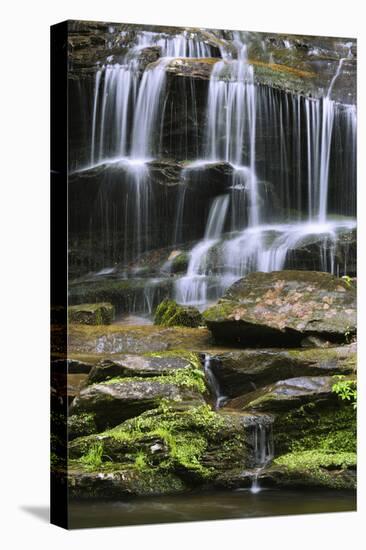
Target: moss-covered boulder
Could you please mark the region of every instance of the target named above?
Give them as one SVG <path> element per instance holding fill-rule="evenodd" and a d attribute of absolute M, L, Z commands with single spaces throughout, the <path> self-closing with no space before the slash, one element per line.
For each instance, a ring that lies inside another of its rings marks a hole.
<path fill-rule="evenodd" d="M 94 414 L 97 425 L 101 430 L 116 425 L 126 419 L 137 416 L 146 410 L 158 407 L 163 399 L 181 406 L 193 406 L 204 402 L 203 395 L 206 391 L 205 380 L 203 372 L 196 368 L 192 367 L 187 369 L 181 369 L 169 375 L 146 378 L 137 377 L 129 378 L 114 378 L 103 383 L 94 384 L 84 388 L 74 400 L 70 408 L 70 414 L 90 413 Z"/>
<path fill-rule="evenodd" d="M 70 445 L 71 468 L 82 468 L 101 473 L 114 470 L 123 464 L 125 468 L 139 469 L 143 477 L 151 473 L 173 476 L 181 480 L 186 488 L 211 484 L 217 476 L 226 471 L 241 468 L 251 460 L 246 433 L 249 421 L 245 415 L 235 414 L 222 415 L 212 411 L 208 405 L 204 405 L 179 410 L 163 402 L 158 409 L 146 412 L 136 418 L 130 419 L 112 429 L 99 434 L 74 440 Z"/>
<path fill-rule="evenodd" d="M 329 376 L 337 374 L 352 374 L 356 368 L 356 343 L 350 345 L 320 349 L 257 349 L 235 350 L 212 355 L 210 363 L 213 372 L 220 385 L 222 393 L 229 397 L 234 397 L 257 388 L 282 380 L 304 376 Z"/>
<path fill-rule="evenodd" d="M 312 486 L 334 488 L 352 489 L 356 487 L 357 445 L 357 422 L 356 411 L 350 402 L 338 399 L 331 404 L 321 400 L 309 403 L 289 411 L 284 411 L 276 416 L 274 424 L 274 443 L 276 451 L 276 456 L 271 466 L 265 474 L 269 476 L 267 482 L 283 486 Z"/>
<path fill-rule="evenodd" d="M 315 335 L 333 342 L 346 342 L 356 333 L 356 289 L 352 282 L 338 278 L 327 273 L 300 271 L 280 271 L 268 273 L 255 272 L 238 281 L 231 286 L 217 304 L 204 312 L 203 317 L 217 341 L 234 343 L 244 346 L 298 346 L 304 337 Z"/>
<path fill-rule="evenodd" d="M 182 326 L 194 328 L 203 324 L 201 313 L 194 307 L 184 306 L 179 305 L 173 300 L 166 299 L 160 303 L 155 312 L 154 324 L 168 327 L 177 326 Z"/>
<path fill-rule="evenodd" d="M 318 400 L 334 400 L 338 399 L 332 390 L 334 383 L 334 377 L 316 376 L 314 377 L 300 377 L 283 380 L 277 382 L 233 399 L 227 403 L 226 407 L 242 410 L 248 410 L 267 411 L 271 412 L 287 410 L 298 407 L 306 403 Z"/>
<path fill-rule="evenodd" d="M 103 360 L 94 366 L 90 372 L 88 379 L 88 383 L 95 383 L 118 377 L 153 377 L 175 373 L 178 369 L 190 369 L 193 365 L 200 369 L 200 358 L 198 354 L 187 352 L 167 352 L 165 353 L 158 353 L 147 355 L 131 355 L 127 354 L 123 357 L 119 356 L 118 359 L 109 359 Z"/>
<path fill-rule="evenodd" d="M 70 323 L 76 323 L 90 325 L 108 325 L 114 320 L 115 312 L 114 307 L 112 304 L 105 302 L 99 302 L 101 303 L 73 305 L 68 307 L 68 318 Z"/>

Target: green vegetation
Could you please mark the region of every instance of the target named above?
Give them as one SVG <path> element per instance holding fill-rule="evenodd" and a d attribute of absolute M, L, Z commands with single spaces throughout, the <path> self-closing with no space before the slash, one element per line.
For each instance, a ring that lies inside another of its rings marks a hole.
<path fill-rule="evenodd" d="M 338 395 L 343 401 L 350 401 L 354 409 L 358 408 L 357 407 L 357 384 L 356 380 L 346 380 L 343 375 L 335 375 L 333 378 L 337 380 L 332 387 L 332 391 Z"/>
<path fill-rule="evenodd" d="M 194 328 L 203 324 L 202 316 L 196 308 L 192 307 L 186 307 L 178 305 L 174 300 L 164 299 L 156 309 L 154 321 L 155 325 L 159 325 L 168 327 L 177 326 L 181 326 Z"/>
<path fill-rule="evenodd" d="M 137 417 L 128 420 L 116 427 L 96 436 L 91 436 L 75 440 L 79 450 L 80 456 L 75 462 L 98 471 L 108 466 L 108 461 L 119 462 L 123 459 L 125 465 L 129 465 L 139 471 L 153 470 L 168 473 L 178 472 L 185 478 L 203 481 L 212 478 L 214 471 L 208 458 L 211 446 L 220 447 L 221 456 L 215 452 L 214 459 L 220 462 L 224 457 L 233 456 L 239 462 L 243 462 L 244 445 L 243 436 L 229 429 L 224 418 L 215 412 L 207 405 L 189 408 L 185 410 L 175 410 L 164 400 L 156 411 L 150 410 Z M 103 446 L 97 441 L 103 437 Z"/>
<path fill-rule="evenodd" d="M 152 382 L 156 382 L 160 384 L 170 384 L 195 390 L 205 394 L 206 389 L 205 382 L 205 378 L 203 372 L 197 369 L 190 368 L 188 369 L 180 369 L 171 374 L 152 377 L 116 377 L 100 383 L 101 384 L 106 385 L 141 382 L 147 384 Z"/>
<path fill-rule="evenodd" d="M 89 448 L 87 453 L 80 458 L 80 462 L 86 466 L 94 470 L 101 466 L 104 449 L 102 444 L 96 444 Z"/>

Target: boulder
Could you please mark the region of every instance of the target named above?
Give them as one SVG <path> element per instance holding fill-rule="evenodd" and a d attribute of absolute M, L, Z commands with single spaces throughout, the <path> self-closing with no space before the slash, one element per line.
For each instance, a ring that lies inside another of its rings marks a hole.
<path fill-rule="evenodd" d="M 327 273 L 300 271 L 281 271 L 269 273 L 254 272 L 233 284 L 218 303 L 204 312 L 203 316 L 216 341 L 234 343 L 248 347 L 255 345 L 260 346 L 297 346 L 305 337 L 314 335 L 332 342 L 345 342 L 354 336 L 356 331 L 356 290 L 354 284 L 347 280 L 338 278 Z"/>
<path fill-rule="evenodd" d="M 196 329 L 183 327 L 166 327 L 150 325 L 142 326 L 115 325 L 103 326 L 69 325 L 69 331 L 68 352 L 76 354 L 98 354 L 101 358 L 101 354 L 108 354 L 112 355 L 124 353 L 128 354 L 133 353 L 139 354 L 172 350 L 203 350 L 209 348 L 211 344 L 211 336 L 208 330 L 203 328 Z"/>
<path fill-rule="evenodd" d="M 88 383 L 95 383 L 117 377 L 152 377 L 170 374 L 180 369 L 187 369 L 192 367 L 192 363 L 188 355 L 183 353 L 181 356 L 172 354 L 165 354 L 157 356 L 126 355 L 113 360 L 109 359 L 103 360 L 93 367 L 88 378 Z M 190 354 L 191 358 L 197 362 L 199 358 L 197 354 Z"/>
<path fill-rule="evenodd" d="M 160 380 L 152 379 L 127 379 L 119 378 L 103 383 L 91 385 L 84 389 L 75 398 L 70 408 L 70 414 L 91 413 L 95 414 L 96 422 L 99 429 L 115 426 L 126 419 L 140 415 L 144 411 L 158 407 L 162 399 L 174 402 L 185 403 L 189 405 L 204 403 L 202 395 L 196 390 L 182 385 L 175 384 L 169 380 L 164 380 L 162 376 Z"/>
<path fill-rule="evenodd" d="M 70 443 L 70 456 L 73 460 L 73 464 L 88 465 L 92 469 L 102 472 L 106 468 L 121 464 L 131 467 L 138 466 L 141 472 L 162 472 L 176 476 L 191 486 L 206 484 L 215 479 L 217 475 L 231 469 L 237 469 L 250 464 L 252 459 L 250 447 L 247 443 L 247 435 L 248 428 L 253 420 L 253 416 L 233 412 L 222 415 L 212 411 L 207 404 L 185 408 L 165 406 L 144 413 L 102 433 L 76 439 Z"/>
<path fill-rule="evenodd" d="M 323 376 L 307 377 L 303 377 L 293 378 L 279 381 L 275 383 L 231 400 L 226 405 L 227 408 L 237 409 L 247 411 L 253 410 L 274 412 L 287 410 L 296 408 L 309 402 L 313 402 L 319 400 L 334 400 L 338 399 L 332 391 L 332 387 L 335 382 L 334 378 L 329 376 Z"/>
<path fill-rule="evenodd" d="M 356 367 L 356 343 L 346 346 L 325 348 L 321 349 L 251 349 L 230 351 L 211 356 L 210 361 L 211 368 L 220 386 L 222 394 L 229 397 L 234 397 L 280 380 L 305 376 L 331 376 L 337 374 L 350 374 L 354 372 Z"/>
<path fill-rule="evenodd" d="M 184 326 L 194 328 L 203 324 L 201 313 L 196 308 L 187 306 L 182 306 L 178 304 L 173 300 L 165 299 L 159 305 L 156 310 L 154 321 L 155 325 L 170 326 Z"/>
<path fill-rule="evenodd" d="M 70 323 L 74 323 L 92 325 L 106 325 L 111 323 L 114 319 L 115 313 L 114 307 L 111 303 L 103 302 L 98 303 L 86 303 L 78 305 L 69 306 L 68 311 L 68 318 Z"/>
<path fill-rule="evenodd" d="M 68 468 L 68 487 L 70 497 L 75 498 L 102 499 L 119 499 L 124 498 L 129 495 L 142 496 L 148 496 L 180 493 L 187 489 L 183 481 L 178 477 L 166 472 L 154 472 L 154 470 L 150 470 L 146 472 L 135 469 L 122 464 L 114 464 L 104 471 L 91 471 L 87 468 Z"/>

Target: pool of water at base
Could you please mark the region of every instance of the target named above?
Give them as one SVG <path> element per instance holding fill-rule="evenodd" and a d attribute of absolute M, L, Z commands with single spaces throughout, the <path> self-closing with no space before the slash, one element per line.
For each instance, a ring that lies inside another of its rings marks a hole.
<path fill-rule="evenodd" d="M 248 490 L 241 490 L 210 493 L 193 493 L 181 495 L 154 497 L 131 497 L 121 501 L 71 501 L 69 508 L 69 520 L 71 529 L 181 522 L 247 518 L 302 514 L 309 514 L 356 511 L 356 493 L 352 491 L 306 490 L 263 490 L 255 495 Z"/>

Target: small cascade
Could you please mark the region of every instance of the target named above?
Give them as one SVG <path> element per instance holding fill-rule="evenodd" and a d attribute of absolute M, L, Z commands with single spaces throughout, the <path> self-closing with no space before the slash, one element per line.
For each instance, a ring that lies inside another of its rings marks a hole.
<path fill-rule="evenodd" d="M 219 382 L 212 369 L 212 359 L 210 355 L 206 353 L 204 360 L 204 371 L 208 386 L 211 393 L 214 399 L 213 405 L 215 410 L 218 410 L 222 406 L 226 399 L 226 396 L 222 395 Z"/>
<path fill-rule="evenodd" d="M 260 219 L 258 198 L 257 181 L 255 166 L 256 120 L 256 89 L 253 68 L 248 62 L 246 45 L 240 42 L 239 36 L 236 32 L 234 44 L 237 50 L 237 59 L 233 60 L 228 58 L 215 64 L 210 78 L 207 111 L 207 158 L 213 161 L 223 160 L 230 163 L 234 166 L 233 187 L 238 190 L 238 179 L 241 180 L 244 173 L 247 185 L 241 189 L 248 194 L 249 220 L 249 225 L 258 225 Z"/>
<path fill-rule="evenodd" d="M 156 131 L 156 125 L 158 121 L 159 110 L 166 80 L 166 65 L 170 62 L 170 58 L 162 58 L 154 64 L 152 68 L 145 70 L 140 84 L 136 104 L 134 121 L 132 134 L 131 159 L 141 159 L 150 160 L 153 149 L 153 136 Z"/>
<path fill-rule="evenodd" d="M 186 304 L 203 305 L 207 302 L 207 297 L 208 284 L 207 275 L 209 275 L 207 268 L 208 255 L 210 250 L 218 241 L 222 233 L 226 218 L 229 202 L 229 195 L 222 195 L 214 199 L 210 210 L 206 227 L 204 239 L 201 241 L 191 250 L 189 263 L 186 276 L 177 280 L 175 287 L 176 300 L 180 303 Z"/>
<path fill-rule="evenodd" d="M 254 447 L 254 459 L 256 468 L 254 470 L 252 484 L 250 490 L 254 495 L 262 490 L 259 481 L 259 477 L 264 468 L 270 463 L 274 456 L 274 450 L 272 426 L 272 422 L 262 423 L 259 419 L 259 422 L 255 424 L 253 429 Z"/>

